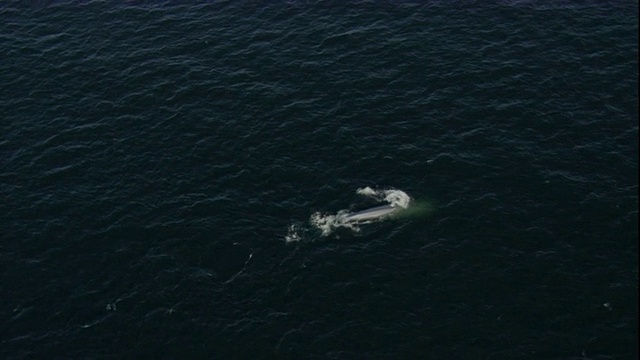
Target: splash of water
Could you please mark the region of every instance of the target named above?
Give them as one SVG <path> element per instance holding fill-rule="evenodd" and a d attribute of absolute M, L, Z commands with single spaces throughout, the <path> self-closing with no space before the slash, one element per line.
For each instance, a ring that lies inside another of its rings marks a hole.
<path fill-rule="evenodd" d="M 373 198 L 378 201 L 384 201 L 395 207 L 400 207 L 404 209 L 408 208 L 411 201 L 411 197 L 403 191 L 395 189 L 379 190 L 375 190 L 370 187 L 365 187 L 357 189 L 356 193 L 362 195 Z"/>

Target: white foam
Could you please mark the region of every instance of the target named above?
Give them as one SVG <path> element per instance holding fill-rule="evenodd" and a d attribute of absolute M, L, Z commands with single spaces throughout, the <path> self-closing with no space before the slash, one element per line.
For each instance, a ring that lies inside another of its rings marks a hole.
<path fill-rule="evenodd" d="M 378 201 L 384 201 L 395 207 L 398 206 L 406 209 L 409 205 L 411 201 L 411 197 L 403 191 L 395 189 L 375 190 L 369 187 L 366 187 L 357 189 L 356 193 L 362 195 L 370 197 Z"/>
<path fill-rule="evenodd" d="M 408 194 L 400 190 L 384 190 L 385 197 L 385 201 L 386 201 L 395 207 L 397 206 L 401 207 L 405 209 L 410 205 L 411 199 Z"/>
<path fill-rule="evenodd" d="M 376 197 L 378 196 L 378 192 L 367 186 L 367 187 L 357 189 L 356 192 L 358 194 L 367 196 L 372 197 Z"/>
<path fill-rule="evenodd" d="M 294 224 L 289 226 L 287 235 L 285 236 L 285 240 L 287 243 L 296 242 L 300 241 L 301 239 L 299 232 L 298 226 Z"/>
<path fill-rule="evenodd" d="M 309 220 L 311 225 L 322 231 L 322 236 L 326 236 L 332 233 L 336 228 L 343 227 L 347 227 L 355 230 L 355 226 L 346 222 L 345 219 L 348 214 L 348 210 L 342 210 L 335 214 L 325 214 L 318 212 L 312 214 Z"/>

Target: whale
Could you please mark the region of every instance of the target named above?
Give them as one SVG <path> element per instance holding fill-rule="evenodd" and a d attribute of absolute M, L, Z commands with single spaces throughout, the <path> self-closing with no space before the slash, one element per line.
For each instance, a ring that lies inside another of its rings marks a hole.
<path fill-rule="evenodd" d="M 401 207 L 396 207 L 387 204 L 387 205 L 378 206 L 376 207 L 348 214 L 344 218 L 344 223 L 363 223 L 370 222 L 386 218 L 391 216 L 395 213 L 402 209 Z"/>

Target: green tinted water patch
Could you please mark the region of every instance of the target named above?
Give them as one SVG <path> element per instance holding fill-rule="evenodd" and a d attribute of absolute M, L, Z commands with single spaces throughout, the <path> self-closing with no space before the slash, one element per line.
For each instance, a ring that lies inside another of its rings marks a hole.
<path fill-rule="evenodd" d="M 393 218 L 402 219 L 423 219 L 429 217 L 435 213 L 436 209 L 434 202 L 427 200 L 414 200 L 408 208 L 401 210 L 394 214 Z"/>

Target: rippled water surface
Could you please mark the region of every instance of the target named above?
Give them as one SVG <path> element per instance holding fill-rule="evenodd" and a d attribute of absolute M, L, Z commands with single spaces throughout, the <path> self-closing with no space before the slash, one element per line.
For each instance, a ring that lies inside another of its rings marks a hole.
<path fill-rule="evenodd" d="M 7 2 L 0 4 L 0 357 L 7 359 L 153 358 L 234 359 L 626 359 L 637 358 L 638 312 L 638 12 L 637 1 L 522 1 L 238 2 L 214 1 L 185 5 L 180 2 Z M 408 208 L 382 220 L 355 224 L 349 214 L 375 206 L 405 204 Z"/>

